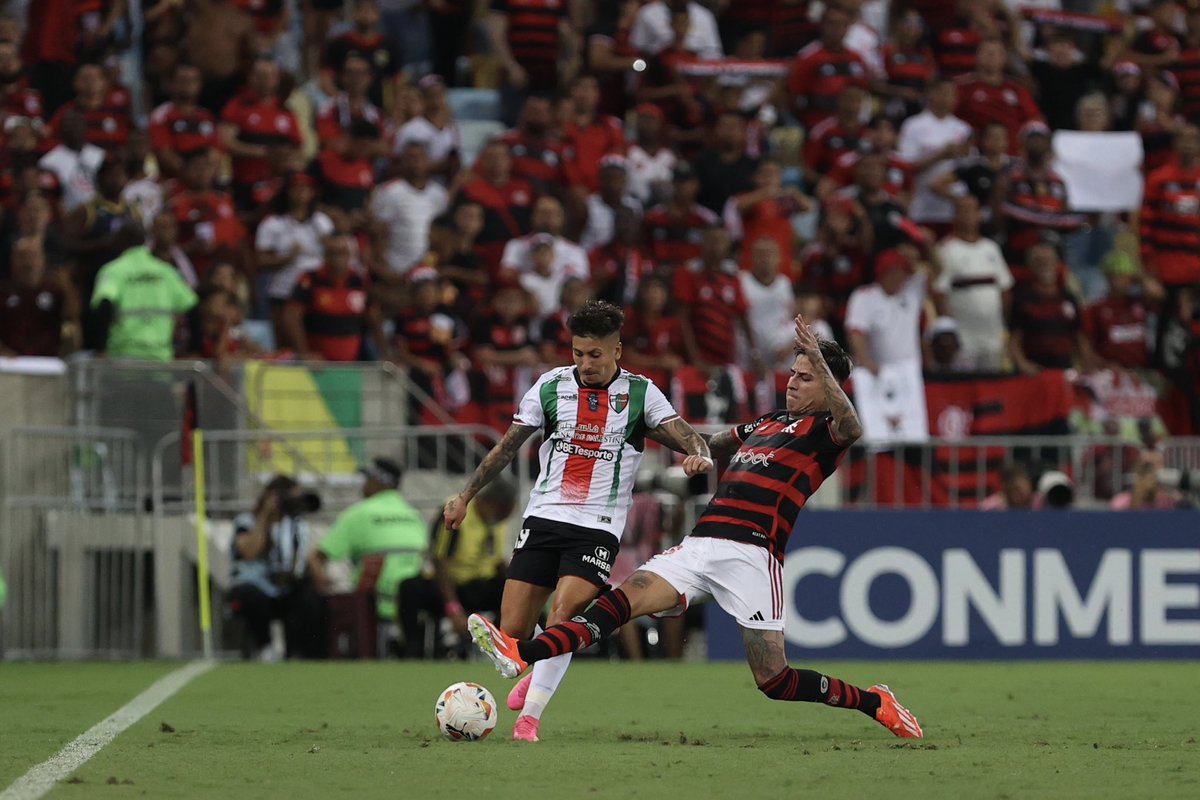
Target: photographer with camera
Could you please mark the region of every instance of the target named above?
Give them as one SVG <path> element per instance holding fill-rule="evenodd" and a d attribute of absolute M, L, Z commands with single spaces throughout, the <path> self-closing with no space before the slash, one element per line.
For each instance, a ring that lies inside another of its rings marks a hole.
<path fill-rule="evenodd" d="M 250 657 L 252 648 L 261 660 L 274 661 L 281 655 L 272 647 L 270 627 L 273 620 L 283 621 L 288 656 L 321 656 L 321 599 L 313 592 L 305 574 L 305 554 L 309 547 L 310 531 L 305 515 L 319 510 L 321 501 L 317 494 L 303 489 L 292 477 L 277 474 L 261 491 L 253 512 L 239 515 L 234 522 L 231 586 L 227 598 L 227 606 L 231 614 L 242 619 L 247 627 L 248 639 L 242 655 Z"/>

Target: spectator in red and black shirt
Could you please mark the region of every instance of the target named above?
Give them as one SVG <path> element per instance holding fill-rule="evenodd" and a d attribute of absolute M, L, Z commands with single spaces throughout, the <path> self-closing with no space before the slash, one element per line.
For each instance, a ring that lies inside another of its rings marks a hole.
<path fill-rule="evenodd" d="M 516 128 L 505 133 L 501 138 L 510 148 L 512 160 L 512 173 L 514 177 L 528 181 L 538 194 L 556 193 L 561 191 L 566 181 L 564 169 L 564 142 L 551 134 L 552 110 L 550 99 L 541 95 L 531 94 L 525 99 Z"/>
<path fill-rule="evenodd" d="M 1018 135 L 1024 124 L 1042 118 L 1040 110 L 1027 89 L 1015 81 L 1006 78 L 1004 71 L 1008 58 L 1008 52 L 1003 42 L 997 39 L 988 39 L 979 44 L 976 72 L 962 76 L 959 80 L 959 103 L 954 115 L 971 125 L 978 134 L 990 122 L 1000 122 L 1008 129 L 1011 143 L 1014 147 L 1019 139 Z"/>
<path fill-rule="evenodd" d="M 342 152 L 330 147 L 320 152 L 313 165 L 313 170 L 321 188 L 321 208 L 333 221 L 337 230 L 346 232 L 360 230 L 366 222 L 367 199 L 376 184 L 371 156 L 380 149 L 380 133 L 378 127 L 364 119 L 356 119 L 351 123 L 348 140 Z"/>
<path fill-rule="evenodd" d="M 621 362 L 634 371 L 654 372 L 664 379 L 661 385 L 667 385 L 666 372 L 680 368 L 684 363 L 684 349 L 679 317 L 667 309 L 671 298 L 669 284 L 659 275 L 649 275 L 639 285 L 635 302 L 625 310 L 625 319 L 622 330 L 623 355 Z M 657 384 L 659 378 L 649 375 Z"/>
<path fill-rule="evenodd" d="M 496 290 L 490 311 L 476 321 L 471 330 L 472 360 L 479 370 L 471 374 L 472 397 L 482 410 L 484 422 L 505 430 L 510 423 L 519 397 L 515 390 L 519 370 L 525 371 L 526 381 L 531 382 L 533 377 L 531 370 L 539 364 L 540 357 L 535 346 L 528 311 L 531 299 L 518 284 L 502 284 Z"/>
<path fill-rule="evenodd" d="M 459 194 L 458 203 L 466 202 L 477 203 L 484 210 L 484 225 L 475 240 L 476 251 L 483 258 L 485 269 L 492 275 L 498 267 L 506 244 L 511 240 L 527 234 L 530 229 L 531 208 L 535 195 L 533 188 L 528 182 L 512 175 L 512 158 L 509 146 L 504 141 L 494 140 L 485 146 L 478 159 L 476 169 L 477 177 L 467 183 Z"/>
<path fill-rule="evenodd" d="M 1041 121 L 1034 121 L 1023 128 L 1021 134 L 1024 160 L 1014 165 L 1007 175 L 1007 190 L 1002 207 L 1004 225 L 1007 232 L 1005 243 L 1005 255 L 1015 268 L 1012 273 L 1018 284 L 1027 279 L 1028 275 L 1021 268 L 1025 259 L 1024 252 L 1037 241 L 1042 230 L 1051 229 L 1064 233 L 1078 229 L 1086 221 L 1082 215 L 1068 211 L 1067 187 L 1064 181 L 1050 165 L 1052 155 L 1049 128 Z"/>
<path fill-rule="evenodd" d="M 0 126 L 10 116 L 19 116 L 41 121 L 44 113 L 40 92 L 30 86 L 22 64 L 17 44 L 13 42 L 0 42 Z"/>
<path fill-rule="evenodd" d="M 539 354 L 542 362 L 549 365 L 563 365 L 572 363 L 572 334 L 567 325 L 568 318 L 587 302 L 593 299 L 592 287 L 588 282 L 580 278 L 570 277 L 563 282 L 561 290 L 561 302 L 559 308 L 542 320 L 538 345 Z"/>
<path fill-rule="evenodd" d="M 599 114 L 600 89 L 597 77 L 583 73 L 575 78 L 571 87 L 573 117 L 564 129 L 564 142 L 566 146 L 564 168 L 568 183 L 573 187 L 581 187 L 585 190 L 584 194 L 598 191 L 600 163 L 603 156 L 614 154 L 623 155 L 627 149 L 621 122 L 614 117 Z"/>
<path fill-rule="evenodd" d="M 908 207 L 914 188 L 914 171 L 912 165 L 898 155 L 896 146 L 898 139 L 896 128 L 892 120 L 884 115 L 876 115 L 867 123 L 865 139 L 860 140 L 855 150 L 843 154 L 837 158 L 829 172 L 822 177 L 816 188 L 816 196 L 821 199 L 853 182 L 858 162 L 864 154 L 876 152 L 886 154 L 886 168 L 884 189 L 904 207 Z"/>
<path fill-rule="evenodd" d="M 128 114 L 128 108 L 115 108 L 110 102 L 110 85 L 104 70 L 96 64 L 84 64 L 79 69 L 74 79 L 75 99 L 62 106 L 51 119 L 50 125 L 54 138 L 59 138 L 63 117 L 71 109 L 77 110 L 84 116 L 87 130 L 86 141 L 110 152 L 126 143 L 132 123 Z"/>
<path fill-rule="evenodd" d="M 1009 347 L 1009 353 L 1019 371 L 1032 376 L 1044 369 L 1068 369 L 1077 364 L 1089 370 L 1094 362 L 1090 345 L 1083 333 L 1080 307 L 1075 297 L 1064 288 L 1059 278 L 1061 266 L 1056 246 L 1040 242 L 1028 250 L 1028 266 L 1033 278 L 1030 284 L 1018 287 L 1012 302 Z"/>
<path fill-rule="evenodd" d="M 1176 16 L 1180 9 L 1179 0 L 1151 0 L 1149 11 L 1150 27 L 1138 33 L 1130 44 L 1128 56 L 1130 60 L 1151 72 L 1160 69 L 1168 69 L 1176 61 L 1182 46 L 1182 42 L 1174 30 Z"/>
<path fill-rule="evenodd" d="M 901 15 L 896 21 L 890 41 L 882 45 L 881 52 L 886 78 L 882 91 L 888 98 L 884 107 L 884 114 L 897 122 L 922 111 L 927 86 L 937 73 L 938 67 L 933 52 L 925 42 L 926 28 L 919 14 L 910 10 Z"/>
<path fill-rule="evenodd" d="M 813 127 L 809 132 L 804 147 L 804 171 L 809 187 L 816 187 L 824 176 L 832 170 L 840 157 L 857 150 L 860 141 L 866 137 L 867 129 L 862 119 L 863 103 L 867 96 L 859 86 L 849 86 L 837 96 L 835 115 L 827 118 Z"/>
<path fill-rule="evenodd" d="M 558 61 L 567 22 L 566 16 L 567 6 L 566 0 L 490 0 L 490 12 L 487 19 L 487 25 L 494 51 L 501 61 L 504 75 L 502 90 L 505 96 L 502 111 L 506 124 L 513 124 L 525 92 L 555 92 L 559 87 Z"/>
<path fill-rule="evenodd" d="M 1169 288 L 1200 284 L 1200 128 L 1190 124 L 1181 129 L 1175 139 L 1176 159 L 1151 173 L 1146 179 L 1140 216 L 1142 259 L 1148 270 Z"/>
<path fill-rule="evenodd" d="M 1156 280 L 1141 273 L 1132 257 L 1123 251 L 1113 250 L 1104 259 L 1101 265 L 1109 283 L 1109 292 L 1106 296 L 1088 305 L 1083 313 L 1083 328 L 1098 358 L 1105 367 L 1124 369 L 1143 369 L 1149 366 L 1148 329 L 1148 317 L 1162 299 L 1162 287 Z M 1134 287 L 1142 290 L 1134 294 Z"/>
<path fill-rule="evenodd" d="M 735 363 L 737 337 L 730 335 L 736 326 L 742 329 L 751 352 L 756 351 L 755 337 L 746 316 L 748 306 L 734 265 L 728 261 L 730 243 L 729 234 L 721 224 L 708 226 L 703 235 L 703 251 L 700 259 L 676 270 L 674 276 L 674 298 L 683 308 L 680 318 L 682 335 L 689 364 L 706 372 Z"/>
<path fill-rule="evenodd" d="M 640 6 L 639 0 L 619 0 L 619 2 L 597 8 L 597 20 L 585 33 L 585 70 L 589 73 L 596 75 L 600 83 L 600 113 L 623 116 L 629 105 L 628 76 L 631 71 L 645 70 L 646 62 L 630 42 L 630 33 Z M 639 61 L 641 70 L 634 70 Z"/>
<path fill-rule="evenodd" d="M 234 197 L 240 208 L 248 210 L 254 206 L 252 195 L 255 184 L 273 178 L 272 160 L 273 150 L 298 148 L 302 141 L 298 123 L 291 111 L 284 107 L 277 95 L 279 88 L 279 67 L 272 61 L 261 58 L 254 62 L 247 88 L 225 106 L 221 115 L 219 134 L 222 144 L 232 157 Z"/>
<path fill-rule="evenodd" d="M 232 198 L 225 192 L 215 188 L 216 158 L 211 150 L 199 149 L 185 154 L 180 180 L 172 186 L 172 194 L 166 199 L 165 210 L 175 218 L 179 226 L 179 246 L 191 261 L 199 277 L 203 279 L 209 267 L 220 261 L 240 262 L 246 243 L 246 231 L 237 216 Z"/>
<path fill-rule="evenodd" d="M 589 253 L 591 281 L 597 298 L 620 306 L 629 303 L 637 291 L 641 281 L 654 271 L 654 264 L 645 248 L 642 232 L 642 219 L 630 206 L 619 206 L 613 214 L 613 236 L 609 242 L 593 248 Z"/>
<path fill-rule="evenodd" d="M 1194 123 L 1200 122 L 1200 5 L 1190 5 L 1187 11 L 1187 34 L 1183 41 L 1182 47 L 1176 60 L 1169 69 L 1178 81 L 1182 106 L 1181 111 L 1188 120 Z"/>
<path fill-rule="evenodd" d="M 45 253 L 41 242 L 32 238 L 20 238 L 12 245 L 12 278 L 0 284 L 0 357 L 27 356 L 58 357 L 62 350 L 61 333 L 65 323 L 78 321 L 79 301 L 65 271 L 58 271 L 52 276 L 45 275 Z"/>
<path fill-rule="evenodd" d="M 369 333 L 374 343 L 383 350 L 382 357 L 391 360 L 390 345 L 383 333 L 379 309 L 371 297 L 369 276 L 352 265 L 353 239 L 344 235 L 332 235 L 325 240 L 325 260 L 321 267 L 300 277 L 285 317 L 290 346 L 306 360 L 357 361 L 363 350 L 365 336 Z"/>
<path fill-rule="evenodd" d="M 444 396 L 445 390 L 441 382 L 448 373 L 458 365 L 459 353 L 466 337 L 465 325 L 442 307 L 443 286 L 436 272 L 427 268 L 419 268 L 413 271 L 411 298 L 408 305 L 395 320 L 395 334 L 394 346 L 397 360 L 413 369 L 412 375 L 421 388 L 434 397 Z"/>
<path fill-rule="evenodd" d="M 360 120 L 369 123 L 378 131 L 382 130 L 384 119 L 382 112 L 368 97 L 371 79 L 371 67 L 361 56 L 351 55 L 344 60 L 340 75 L 342 90 L 325 102 L 318 111 L 315 126 L 317 135 L 322 147 L 344 153 L 348 147 L 352 124 Z M 386 155 L 386 149 L 381 136 L 376 133 L 377 145 L 371 157 L 379 157 Z"/>
<path fill-rule="evenodd" d="M 202 149 L 209 149 L 217 146 L 216 119 L 210 111 L 197 104 L 202 85 L 202 75 L 198 69 L 188 64 L 180 64 L 174 70 L 171 86 L 172 100 L 157 107 L 150 116 L 148 131 L 151 145 L 162 175 L 168 178 L 178 177 L 181 171 L 183 154 Z"/>
<path fill-rule="evenodd" d="M 682 161 L 675 166 L 672 176 L 673 193 L 669 200 L 647 211 L 644 218 L 644 230 L 650 256 L 660 266 L 672 269 L 681 264 L 700 257 L 704 230 L 720 222 L 716 214 L 696 202 L 700 187 L 699 179 L 691 165 Z"/>
<path fill-rule="evenodd" d="M 342 75 L 347 59 L 353 56 L 364 60 L 370 68 L 369 99 L 378 108 L 392 109 L 394 101 L 392 95 L 396 85 L 402 77 L 403 63 L 395 43 L 379 30 L 380 13 L 376 0 L 356 0 L 353 6 L 350 29 L 326 42 L 321 65 L 321 83 L 324 93 L 331 96 L 337 93 L 336 79 Z"/>
<path fill-rule="evenodd" d="M 820 19 L 820 38 L 800 51 L 792 65 L 786 80 L 786 89 L 792 100 L 793 110 L 804 126 L 810 131 L 817 123 L 834 114 L 836 98 L 846 85 L 858 85 L 865 88 L 867 83 L 867 66 L 857 53 L 845 47 L 844 41 L 852 20 L 847 11 L 836 5 L 828 5 Z"/>
<path fill-rule="evenodd" d="M 851 198 L 836 194 L 824 204 L 815 242 L 802 251 L 800 269 L 801 281 L 827 299 L 833 325 L 840 328 L 849 297 L 855 288 L 868 282 L 868 263 L 871 253 L 872 228 L 870 219 L 862 205 Z"/>

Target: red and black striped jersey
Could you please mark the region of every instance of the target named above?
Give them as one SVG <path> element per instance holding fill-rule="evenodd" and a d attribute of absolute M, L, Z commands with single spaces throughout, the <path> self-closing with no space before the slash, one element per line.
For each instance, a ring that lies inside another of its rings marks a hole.
<path fill-rule="evenodd" d="M 1182 113 L 1192 123 L 1200 122 L 1200 43 L 1192 43 L 1182 50 L 1171 68 L 1172 73 L 1178 81 L 1180 102 Z"/>
<path fill-rule="evenodd" d="M 384 104 L 384 84 L 399 77 L 403 68 L 403 62 L 397 44 L 382 33 L 373 32 L 364 36 L 352 29 L 327 41 L 322 57 L 321 70 L 338 78 L 346 61 L 352 56 L 364 59 L 370 66 L 372 77 L 369 94 L 372 103 L 382 108 Z"/>
<path fill-rule="evenodd" d="M 215 117 L 210 111 L 200 106 L 184 109 L 170 101 L 155 108 L 150 117 L 148 131 L 151 146 L 155 150 L 169 150 L 180 154 L 184 154 L 200 149 L 218 146 Z"/>
<path fill-rule="evenodd" d="M 864 61 L 855 51 L 844 48 L 839 51 L 831 51 L 818 42 L 814 42 L 798 53 L 789 71 L 786 81 L 786 89 L 796 100 L 802 123 L 809 131 L 822 120 L 833 115 L 837 97 L 847 85 L 855 85 L 867 89 L 867 69 Z"/>
<path fill-rule="evenodd" d="M 734 274 L 723 271 L 711 272 L 697 261 L 685 266 L 679 266 L 674 273 L 673 297 L 676 301 L 685 307 L 682 313 L 688 313 L 700 357 L 712 364 L 722 365 L 735 363 L 735 337 L 731 335 L 739 318 L 747 312 L 748 304 L 742 291 L 740 279 Z"/>
<path fill-rule="evenodd" d="M 888 153 L 883 189 L 892 196 L 899 197 L 903 194 L 912 194 L 914 187 L 914 177 L 911 165 L 894 153 Z M 838 190 L 852 184 L 855 169 L 861 157 L 857 151 L 844 153 L 836 159 L 826 176 L 833 182 Z"/>
<path fill-rule="evenodd" d="M 794 417 L 781 409 L 747 424 L 734 427 L 730 432 L 741 445 L 731 459 L 714 495 L 690 535 L 734 540 L 766 548 L 781 564 L 800 510 L 815 491 L 837 468 L 847 448 L 834 434 L 830 415 Z"/>
<path fill-rule="evenodd" d="M 368 197 L 375 184 L 375 179 L 371 161 L 365 158 L 349 159 L 330 148 L 320 152 L 314 162 L 313 171 L 321 186 L 321 196 L 322 202 L 349 212 L 366 206 Z"/>
<path fill-rule="evenodd" d="M 1053 369 L 1066 369 L 1071 368 L 1076 345 L 1076 335 L 1081 329 L 1082 323 L 1079 305 L 1071 294 L 1061 288 L 1050 296 L 1042 295 L 1032 289 L 1020 289 L 1014 294 L 1011 313 L 1011 330 L 1022 334 L 1021 342 L 1022 350 L 1028 359 L 1043 367 Z"/>
<path fill-rule="evenodd" d="M 650 256 L 659 266 L 673 266 L 700 257 L 703 232 L 705 228 L 720 220 L 711 210 L 694 203 L 684 215 L 677 215 L 666 205 L 655 206 L 646 212 L 643 224 Z"/>
<path fill-rule="evenodd" d="M 512 175 L 529 182 L 538 194 L 550 194 L 560 190 L 567 183 L 564 168 L 564 145 L 559 139 L 544 137 L 535 140 L 519 129 L 514 129 L 503 134 L 501 138 L 510 148 L 512 159 Z"/>
<path fill-rule="evenodd" d="M 880 49 L 888 84 L 898 87 L 913 89 L 924 92 L 928 83 L 938 71 L 938 65 L 931 49 L 925 45 L 912 50 L 902 50 L 893 44 L 886 44 Z"/>
<path fill-rule="evenodd" d="M 513 177 L 500 187 L 478 176 L 464 187 L 460 196 L 460 202 L 475 202 L 480 204 L 484 212 L 484 226 L 476 240 L 476 252 L 483 261 L 486 270 L 493 273 L 499 265 L 505 245 L 510 240 L 529 233 L 532 204 L 536 193 L 528 181 Z"/>
<path fill-rule="evenodd" d="M 1139 220 L 1143 261 L 1164 284 L 1173 285 L 1200 283 L 1200 168 L 1185 169 L 1176 160 L 1154 171 L 1147 177 Z"/>
<path fill-rule="evenodd" d="M 555 90 L 558 85 L 558 58 L 560 47 L 559 23 L 566 18 L 566 0 L 491 0 L 490 7 L 492 11 L 504 14 L 507 19 L 507 40 L 512 57 L 528 72 L 528 89 L 538 91 Z"/>
<path fill-rule="evenodd" d="M 290 302 L 302 308 L 305 331 L 310 349 L 319 353 L 328 361 L 354 361 L 358 359 L 366 327 L 366 312 L 369 305 L 370 281 L 366 273 L 355 269 L 337 277 L 324 265 L 317 270 L 304 273 L 299 279 Z"/>
<path fill-rule="evenodd" d="M 220 121 L 237 127 L 237 139 L 246 144 L 263 145 L 269 147 L 288 145 L 298 147 L 303 143 L 299 125 L 294 114 L 275 98 L 260 98 L 252 91 L 248 90 L 230 100 L 222 110 Z M 248 186 L 271 177 L 272 167 L 268 158 L 246 157 L 235 157 L 232 162 L 233 184 L 243 186 Z"/>
<path fill-rule="evenodd" d="M 29 87 L 27 78 L 22 76 L 13 84 L 0 90 L 0 106 L 7 115 L 18 116 L 41 120 L 44 113 L 44 108 L 40 92 L 36 89 Z"/>
<path fill-rule="evenodd" d="M 49 122 L 53 139 L 60 140 L 62 120 L 69 111 L 75 110 L 83 115 L 86 127 L 86 141 L 108 151 L 111 151 L 126 144 L 132 124 L 128 114 L 128 109 L 122 110 L 105 104 L 93 109 L 81 108 L 76 101 L 72 100 L 60 107 Z"/>
<path fill-rule="evenodd" d="M 1007 222 L 1006 250 L 1010 258 L 1023 262 L 1023 252 L 1038 242 L 1041 229 L 1048 228 L 1065 232 L 1077 229 L 1086 221 L 1083 215 L 1069 211 L 1066 182 L 1052 169 L 1047 167 L 1038 172 L 1031 171 L 1026 165 L 1017 163 L 1009 173 L 1009 190 L 1001 208 Z M 1015 275 L 1020 283 L 1023 277 Z"/>
<path fill-rule="evenodd" d="M 944 77 L 955 78 L 974 71 L 976 64 L 976 52 L 982 39 L 981 33 L 973 29 L 957 27 L 937 29 L 934 38 L 934 48 L 936 55 L 938 69 Z"/>
<path fill-rule="evenodd" d="M 812 128 L 804 147 L 804 161 L 806 166 L 822 175 L 831 171 L 839 158 L 848 153 L 854 152 L 867 133 L 866 125 L 860 125 L 853 129 L 846 128 L 834 117 L 829 117 Z"/>

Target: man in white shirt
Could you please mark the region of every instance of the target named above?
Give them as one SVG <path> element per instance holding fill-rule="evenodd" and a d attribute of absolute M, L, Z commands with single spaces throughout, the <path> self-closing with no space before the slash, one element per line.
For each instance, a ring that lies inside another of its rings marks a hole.
<path fill-rule="evenodd" d="M 61 187 L 63 210 L 68 213 L 91 200 L 96 192 L 94 182 L 96 174 L 105 158 L 105 153 L 101 148 L 86 142 L 86 121 L 81 113 L 71 110 L 64 114 L 60 130 L 61 143 L 45 154 L 39 161 L 39 167 L 55 175 Z"/>
<path fill-rule="evenodd" d="M 445 188 L 430 178 L 428 147 L 423 141 L 412 140 L 405 145 L 400 162 L 400 177 L 376 189 L 369 202 L 369 211 L 377 237 L 383 244 L 383 259 L 390 272 L 398 276 L 406 275 L 425 255 L 428 248 L 428 232 L 431 221 L 447 208 L 447 193 Z"/>
<path fill-rule="evenodd" d="M 911 275 L 908 260 L 898 249 L 881 252 L 876 260 L 876 282 L 853 290 L 848 301 L 845 324 L 855 363 L 876 375 L 882 367 L 914 361 L 920 362 L 922 355 L 919 326 L 926 292 L 926 276 L 921 271 Z"/>
<path fill-rule="evenodd" d="M 511 240 L 506 244 L 501 260 L 501 272 L 518 277 L 534 270 L 532 251 L 533 239 L 539 234 L 546 234 L 552 237 L 553 273 L 589 279 L 590 270 L 587 255 L 583 248 L 560 236 L 564 225 L 564 211 L 558 200 L 545 195 L 535 202 L 531 215 L 531 234 Z"/>
<path fill-rule="evenodd" d="M 948 79 L 938 79 L 929 88 L 926 110 L 906 120 L 899 131 L 897 150 L 900 157 L 911 164 L 915 178 L 915 190 L 910 209 L 911 219 L 922 224 L 947 224 L 953 219 L 953 208 L 949 201 L 930 190 L 930 183 L 943 172 L 953 167 L 954 159 L 967 155 L 973 133 L 969 124 L 954 116 L 953 112 L 957 104 L 958 92 L 956 84 Z"/>
<path fill-rule="evenodd" d="M 1011 290 L 1014 282 L 999 245 L 980 234 L 981 214 L 978 201 L 973 195 L 967 195 L 955 201 L 955 233 L 940 243 L 936 251 L 939 271 L 932 285 L 935 301 L 940 312 L 956 320 L 962 350 L 961 358 L 974 369 L 980 371 L 995 371 L 1001 369 L 1006 331 L 1004 320 L 1011 301 Z"/>
<path fill-rule="evenodd" d="M 664 112 L 654 103 L 642 103 L 636 107 L 636 137 L 627 154 L 628 182 L 628 191 L 647 208 L 665 199 L 670 192 L 673 172 L 677 159 L 675 152 L 664 140 L 662 133 L 665 122 Z"/>
<path fill-rule="evenodd" d="M 764 236 L 751 243 L 751 270 L 738 273 L 742 290 L 748 306 L 746 315 L 758 349 L 756 353 L 749 348 L 745 336 L 739 336 L 740 364 L 753 369 L 756 365 L 768 370 L 787 372 L 794 358 L 794 333 L 788 326 L 796 316 L 796 303 L 791 281 L 779 272 L 781 258 L 778 244 L 774 239 Z"/>
<path fill-rule="evenodd" d="M 665 0 L 654 0 L 639 9 L 630 36 L 630 43 L 637 50 L 645 54 L 655 55 L 673 43 L 674 37 L 671 26 L 671 9 Z M 716 18 L 710 10 L 693 0 L 688 0 L 686 5 L 689 17 L 689 29 L 683 43 L 684 49 L 692 52 L 704 59 L 721 59 L 724 55 Z"/>

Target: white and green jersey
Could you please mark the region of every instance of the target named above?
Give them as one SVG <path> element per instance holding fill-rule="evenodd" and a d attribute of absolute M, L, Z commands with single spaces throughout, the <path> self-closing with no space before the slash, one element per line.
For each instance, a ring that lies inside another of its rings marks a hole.
<path fill-rule="evenodd" d="M 540 472 L 524 515 L 606 532 L 620 540 L 631 503 L 633 484 L 644 449 L 645 432 L 679 416 L 653 381 L 622 369 L 606 387 L 586 387 L 578 380 L 575 367 L 561 367 L 545 373 L 523 397 L 514 417 L 515 424 L 543 428 L 543 441 L 539 449 Z"/>

